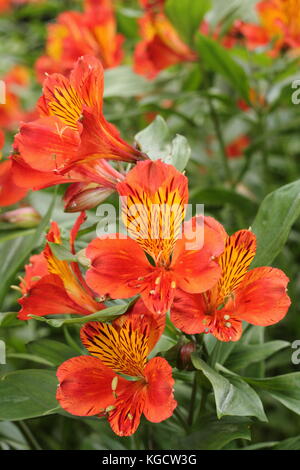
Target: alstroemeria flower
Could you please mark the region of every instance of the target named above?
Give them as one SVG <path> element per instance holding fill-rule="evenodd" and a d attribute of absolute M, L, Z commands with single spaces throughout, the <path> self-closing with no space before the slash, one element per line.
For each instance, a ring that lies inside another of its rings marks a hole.
<path fill-rule="evenodd" d="M 48 33 L 46 51 L 46 55 L 41 56 L 36 63 L 36 69 L 39 81 L 42 83 L 45 77 L 45 73 L 60 73 L 67 76 L 74 66 L 78 58 L 84 55 L 92 55 L 100 59 L 104 68 L 114 67 L 119 65 L 123 57 L 122 44 L 124 39 L 122 35 L 118 34 L 116 30 L 116 21 L 113 7 L 112 0 L 85 0 L 83 13 L 72 11 L 66 11 L 59 15 L 56 22 L 48 26 Z"/>
<path fill-rule="evenodd" d="M 163 313 L 168 310 L 173 300 L 177 286 L 187 292 L 202 292 L 213 286 L 221 275 L 220 266 L 213 260 L 224 250 L 224 231 L 221 225 L 211 217 L 198 217 L 184 224 L 185 232 L 197 229 L 204 231 L 204 244 L 199 249 L 185 238 L 185 234 L 180 238 L 181 225 L 185 216 L 185 205 L 188 201 L 188 193 L 187 178 L 172 166 L 159 161 L 148 161 L 138 163 L 127 175 L 124 182 L 118 184 L 117 189 L 122 198 L 123 206 L 123 218 L 131 238 L 116 233 L 108 239 L 98 238 L 90 243 L 86 252 L 92 264 L 86 275 L 87 282 L 93 290 L 101 295 L 107 295 L 113 298 L 127 298 L 139 294 L 148 308 L 155 313 Z"/>
<path fill-rule="evenodd" d="M 244 24 L 241 30 L 246 37 L 248 48 L 254 49 L 260 46 L 265 46 L 274 42 L 271 54 L 276 55 L 282 50 L 289 49 L 299 56 L 300 52 L 300 0 L 265 0 L 260 2 L 256 6 L 260 21 L 260 25 L 250 24 Z"/>
<path fill-rule="evenodd" d="M 58 259 L 54 254 L 48 242 L 43 252 L 38 255 L 33 255 L 30 259 L 30 263 L 25 268 L 25 276 L 22 280 L 20 286 L 23 295 L 19 302 L 22 307 L 18 315 L 19 320 L 26 320 L 30 319 L 30 315 L 43 316 L 57 314 L 78 314 L 85 315 L 96 312 L 105 308 L 104 304 L 95 300 L 95 295 L 87 285 L 78 265 L 76 262 L 69 262 Z M 59 227 L 56 222 L 52 222 L 50 231 L 47 235 L 47 241 L 58 244 L 62 244 Z M 70 241 L 71 252 L 75 255 L 75 250 L 74 243 L 80 226 L 84 220 L 86 214 L 82 213 L 78 218 L 71 232 Z"/>
<path fill-rule="evenodd" d="M 153 78 L 162 70 L 172 65 L 187 61 L 195 61 L 197 57 L 195 53 L 183 41 L 173 26 L 164 13 L 164 1 L 149 1 L 141 0 L 142 6 L 146 9 L 143 17 L 139 19 L 140 33 L 142 41 L 136 45 L 134 60 L 135 62 L 134 68 L 136 72 L 149 78 Z"/>
<path fill-rule="evenodd" d="M 217 284 L 211 289 L 203 294 L 191 295 L 181 291 L 177 291 L 171 311 L 171 319 L 175 326 L 188 334 L 203 333 L 210 333 L 222 341 L 237 341 L 242 333 L 242 320 L 255 325 L 266 326 L 279 322 L 286 314 L 290 305 L 290 300 L 286 291 L 288 280 L 287 276 L 280 270 L 272 267 L 261 267 L 248 270 L 256 252 L 256 237 L 250 230 L 241 230 L 227 238 L 225 250 L 217 260 L 222 270 L 222 275 Z"/>
<path fill-rule="evenodd" d="M 81 340 L 92 356 L 82 356 L 69 359 L 58 368 L 57 376 L 60 383 L 57 393 L 57 398 L 62 408 L 74 415 L 81 416 L 106 416 L 113 431 L 120 436 L 130 436 L 137 430 L 142 413 L 151 422 L 158 423 L 170 417 L 177 404 L 173 397 L 173 386 L 172 369 L 165 359 L 158 357 L 146 361 L 149 354 L 156 343 L 162 331 L 160 323 L 161 317 L 155 320 L 153 316 L 132 313 L 123 316 L 112 324 L 96 322 L 87 323 L 81 330 Z M 124 375 L 132 379 L 127 380 Z"/>
<path fill-rule="evenodd" d="M 93 57 L 82 57 L 78 61 L 69 79 L 59 74 L 53 74 L 44 81 L 43 95 L 39 102 L 40 119 L 21 125 L 20 132 L 15 137 L 13 161 L 13 166 L 16 184 L 33 189 L 38 189 L 56 184 L 67 183 L 82 183 L 74 192 L 81 192 L 85 189 L 90 189 L 89 184 L 94 182 L 100 190 L 109 189 L 114 190 L 116 183 L 122 179 L 122 175 L 103 160 L 118 160 L 132 162 L 146 157 L 139 151 L 122 140 L 116 128 L 105 120 L 102 112 L 103 98 L 103 68 L 100 62 Z"/>

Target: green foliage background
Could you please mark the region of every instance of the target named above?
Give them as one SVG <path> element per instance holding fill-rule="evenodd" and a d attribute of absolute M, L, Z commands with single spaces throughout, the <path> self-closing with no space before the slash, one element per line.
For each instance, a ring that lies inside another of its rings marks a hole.
<path fill-rule="evenodd" d="M 19 229 L 2 225 L 0 235 L 0 338 L 7 344 L 7 364 L 0 367 L 0 449 L 241 449 L 300 449 L 300 367 L 291 363 L 292 342 L 300 338 L 299 304 L 300 224 L 299 106 L 293 105 L 291 83 L 299 74 L 299 62 L 286 56 L 274 61 L 264 53 L 250 53 L 240 46 L 228 51 L 211 39 L 194 33 L 194 15 L 188 16 L 189 0 L 169 0 L 167 10 L 171 21 L 200 54 L 199 63 L 180 65 L 162 72 L 154 81 L 149 82 L 133 73 L 131 67 L 133 48 L 138 39 L 137 18 L 142 14 L 136 1 L 115 1 L 119 29 L 126 37 L 126 57 L 123 66 L 106 72 L 105 93 L 105 116 L 120 129 L 124 138 L 131 143 L 137 133 L 137 142 L 155 158 L 168 158 L 183 171 L 190 146 L 191 154 L 186 170 L 190 183 L 191 203 L 205 203 L 206 214 L 211 214 L 223 223 L 228 233 L 251 226 L 258 238 L 258 254 L 254 265 L 259 266 L 271 264 L 284 270 L 290 278 L 289 293 L 293 302 L 289 312 L 282 322 L 266 329 L 248 326 L 238 344 L 220 344 L 207 335 L 203 342 L 209 357 L 200 358 L 201 347 L 192 359 L 197 373 L 175 370 L 176 396 L 179 403 L 179 414 L 158 425 L 143 421 L 137 433 L 131 438 L 120 438 L 114 435 L 105 421 L 94 418 L 80 419 L 69 415 L 59 408 L 55 398 L 56 383 L 55 370 L 64 360 L 83 353 L 78 338 L 79 324 L 66 324 L 61 326 L 35 321 L 21 323 L 16 318 L 18 294 L 9 287 L 15 283 L 31 253 L 38 253 L 43 245 L 43 237 L 51 219 L 57 221 L 66 231 L 73 225 L 76 215 L 64 214 L 61 202 L 62 187 L 56 196 L 53 188 L 30 194 L 28 200 L 44 217 L 38 229 Z M 0 18 L 0 77 L 16 64 L 24 64 L 32 69 L 32 84 L 22 96 L 24 107 L 30 109 L 42 91 L 35 81 L 33 67 L 36 59 L 43 53 L 47 26 L 61 11 L 81 8 L 81 2 L 51 0 L 39 5 L 25 5 Z M 228 21 L 236 17 L 255 21 L 254 1 L 228 1 L 214 0 L 212 4 L 211 21 L 216 24 L 222 19 Z M 224 162 L 224 146 L 238 136 L 246 133 L 252 141 L 243 158 Z M 244 114 L 236 104 L 238 99 L 248 99 L 250 87 L 266 97 L 267 105 Z M 175 346 L 180 334 L 170 324 L 157 351 L 172 361 Z M 91 210 L 78 245 L 78 250 L 95 236 L 95 224 L 99 220 Z M 213 141 L 212 156 L 206 152 L 207 139 L 220 129 L 222 137 Z M 9 153 L 13 135 L 8 133 L 4 154 Z M 161 115 L 148 127 L 148 112 Z M 198 391 L 194 399 L 191 394 L 193 382 L 198 384 Z M 178 138 L 174 149 L 175 134 L 183 136 Z M 171 102 L 171 107 L 165 107 L 166 99 Z"/>

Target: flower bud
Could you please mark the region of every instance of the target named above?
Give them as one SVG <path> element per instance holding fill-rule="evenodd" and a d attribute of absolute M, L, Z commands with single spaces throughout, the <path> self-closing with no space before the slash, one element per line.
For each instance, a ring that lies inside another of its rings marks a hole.
<path fill-rule="evenodd" d="M 41 216 L 34 208 L 30 207 L 24 207 L 9 211 L 4 213 L 0 214 L 0 221 L 11 224 L 19 228 L 28 228 L 35 227 L 39 224 L 41 220 Z"/>

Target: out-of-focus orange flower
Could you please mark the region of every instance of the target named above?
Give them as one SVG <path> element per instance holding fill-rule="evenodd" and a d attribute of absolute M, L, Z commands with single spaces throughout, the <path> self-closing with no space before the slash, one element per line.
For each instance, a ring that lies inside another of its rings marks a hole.
<path fill-rule="evenodd" d="M 222 34 L 222 24 L 215 25 L 217 26 L 211 27 L 207 21 L 203 21 L 200 26 L 200 32 L 204 35 L 210 36 L 214 39 L 222 44 L 226 48 L 230 49 L 237 45 L 242 39 L 241 26 L 242 22 L 240 20 L 236 20 L 231 26 L 228 31 Z"/>
<path fill-rule="evenodd" d="M 217 260 L 222 270 L 222 276 L 214 287 L 205 293 L 193 295 L 177 290 L 171 312 L 171 319 L 176 327 L 189 334 L 202 333 L 210 333 L 222 341 L 237 341 L 242 333 L 242 320 L 255 325 L 266 326 L 279 322 L 286 314 L 290 305 L 290 300 L 286 291 L 288 280 L 287 276 L 279 269 L 268 267 L 255 268 L 249 271 L 250 265 L 256 253 L 256 236 L 248 230 L 241 230 L 226 239 L 225 250 Z"/>
<path fill-rule="evenodd" d="M 164 1 L 159 1 L 141 0 L 141 4 L 145 9 L 145 13 L 143 17 L 139 19 L 140 33 L 143 40 L 136 45 L 134 57 L 134 68 L 137 73 L 144 75 L 149 78 L 153 78 L 162 70 L 172 65 L 182 62 L 196 60 L 196 54 L 182 40 L 173 26 L 164 13 L 163 9 Z"/>
<path fill-rule="evenodd" d="M 16 6 L 22 5 L 28 3 L 41 3 L 45 0 L 0 0 L 0 13 L 3 12 L 5 12 Z"/>
<path fill-rule="evenodd" d="M 103 188 L 114 190 L 116 183 L 123 179 L 122 175 L 102 160 L 108 159 L 131 162 L 147 158 L 143 154 L 123 140 L 116 128 L 105 120 L 102 110 L 103 102 L 103 68 L 100 62 L 95 58 L 88 55 L 79 59 L 71 74 L 69 79 L 59 74 L 53 74 L 44 81 L 43 95 L 40 99 L 39 106 L 40 119 L 21 125 L 20 132 L 16 135 L 14 145 L 13 166 L 16 183 L 28 188 L 35 189 L 62 183 L 84 183 L 77 190 L 73 189 L 72 197 L 76 194 L 96 187 L 85 186 L 94 183 L 99 185 L 103 195 Z M 69 193 L 67 197 L 67 204 L 70 209 Z M 80 203 L 80 209 L 89 208 L 89 205 L 84 208 Z"/>
<path fill-rule="evenodd" d="M 108 295 L 112 298 L 127 298 L 140 294 L 147 308 L 154 313 L 163 314 L 170 308 L 177 285 L 186 292 L 203 292 L 216 283 L 221 274 L 219 266 L 213 259 L 224 250 L 224 239 L 223 228 L 211 217 L 197 217 L 184 224 L 184 234 L 180 237 L 180 233 L 185 213 L 185 205 L 188 201 L 188 190 L 186 177 L 173 167 L 158 160 L 158 161 L 139 162 L 127 175 L 124 182 L 118 184 L 117 189 L 122 199 L 124 223 L 131 238 L 116 233 L 109 238 L 97 238 L 90 243 L 86 251 L 87 257 L 91 259 L 91 267 L 87 272 L 86 279 L 91 288 L 100 295 Z M 199 240 L 192 239 L 200 234 Z"/>
<path fill-rule="evenodd" d="M 241 135 L 235 139 L 229 144 L 226 147 L 226 151 L 228 158 L 238 158 L 242 156 L 243 156 L 245 149 L 249 146 L 250 142 L 250 141 L 249 137 L 245 135 Z"/>
<path fill-rule="evenodd" d="M 246 38 L 248 47 L 253 50 L 259 46 L 265 46 L 273 42 L 272 54 L 277 55 L 280 51 L 288 49 L 299 56 L 300 52 L 300 0 L 265 0 L 257 3 L 257 9 L 260 21 L 260 25 L 250 24 L 245 24 L 240 28 Z"/>
<path fill-rule="evenodd" d="M 25 268 L 25 276 L 22 280 L 20 286 L 23 295 L 19 302 L 22 307 L 18 315 L 19 320 L 26 320 L 30 319 L 30 315 L 43 316 L 57 314 L 79 314 L 84 315 L 96 312 L 105 308 L 104 304 L 95 300 L 95 295 L 87 285 L 77 263 L 64 261 L 58 259 L 53 252 L 49 243 L 50 242 L 60 245 L 62 242 L 59 228 L 56 222 L 52 222 L 50 230 L 47 235 L 47 243 L 43 253 L 30 257 L 30 263 Z M 75 255 L 75 250 L 74 243 L 79 229 L 85 218 L 85 214 L 81 213 L 76 222 L 71 232 L 70 243 L 71 252 Z"/>
<path fill-rule="evenodd" d="M 21 101 L 19 95 L 19 91 L 23 88 L 27 87 L 29 83 L 29 72 L 27 68 L 22 66 L 16 65 L 2 79 L 5 85 L 5 103 L 0 105 L 0 125 L 3 129 L 12 130 L 18 126 L 20 120 L 23 120 L 26 114 L 22 107 Z"/>
<path fill-rule="evenodd" d="M 249 100 L 250 104 L 248 104 L 245 100 L 241 99 L 237 100 L 237 105 L 241 110 L 245 112 L 249 111 L 253 107 L 263 107 L 267 105 L 266 99 L 263 95 L 259 95 L 255 89 L 251 88 L 250 87 L 249 96 Z"/>
<path fill-rule="evenodd" d="M 164 358 L 158 357 L 147 360 L 149 354 L 156 343 L 161 333 L 161 317 L 156 318 L 143 314 L 142 310 L 138 313 L 125 314 L 111 325 L 107 323 L 93 322 L 87 323 L 81 330 L 81 338 L 82 342 L 91 355 L 72 358 L 65 362 L 58 368 L 57 375 L 60 384 L 57 393 L 57 399 L 62 407 L 71 414 L 79 416 L 106 416 L 113 431 L 120 436 L 130 436 L 137 430 L 142 413 L 150 421 L 156 423 L 163 421 L 171 416 L 177 404 L 173 396 L 174 381 L 172 377 L 172 369 Z"/>
<path fill-rule="evenodd" d="M 72 11 L 68 11 L 61 14 L 57 17 L 57 22 L 48 26 L 48 34 L 46 51 L 46 55 L 41 56 L 36 63 L 36 70 L 39 81 L 42 82 L 45 78 L 45 73 L 53 73 L 58 72 L 66 76 L 69 74 L 79 57 L 86 55 L 92 55 L 100 59 L 104 68 L 115 67 L 121 63 L 123 56 L 122 45 L 124 37 L 117 33 L 115 16 L 112 4 L 112 0 L 85 0 L 84 9 L 83 13 Z"/>

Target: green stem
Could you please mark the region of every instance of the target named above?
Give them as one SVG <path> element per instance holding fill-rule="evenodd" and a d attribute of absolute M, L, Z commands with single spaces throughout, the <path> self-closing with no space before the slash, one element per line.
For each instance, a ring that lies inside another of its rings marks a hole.
<path fill-rule="evenodd" d="M 24 421 L 19 421 L 18 424 L 25 436 L 28 441 L 28 443 L 32 446 L 34 450 L 42 450 L 42 448 L 37 441 L 35 437 L 28 426 Z"/>
<path fill-rule="evenodd" d="M 207 94 L 207 99 L 209 107 L 211 119 L 214 126 L 220 149 L 221 153 L 222 163 L 225 177 L 232 186 L 233 184 L 232 177 L 227 155 L 225 142 L 222 131 L 221 125 L 218 114 L 214 106 L 212 98 Z"/>
<path fill-rule="evenodd" d="M 191 396 L 189 411 L 188 419 L 187 422 L 189 426 L 192 426 L 193 422 L 195 407 L 196 398 L 197 392 L 197 371 L 195 371 L 194 376 L 192 391 Z"/>
<path fill-rule="evenodd" d="M 183 427 L 187 433 L 189 432 L 189 428 L 184 418 L 178 408 L 177 407 L 174 411 L 174 415 L 177 419 L 177 420 Z"/>

